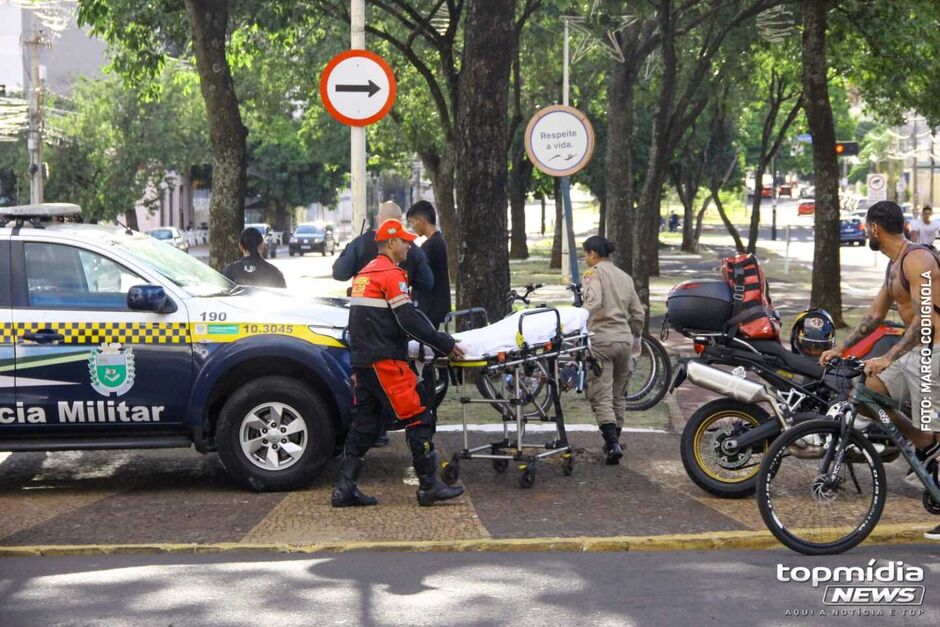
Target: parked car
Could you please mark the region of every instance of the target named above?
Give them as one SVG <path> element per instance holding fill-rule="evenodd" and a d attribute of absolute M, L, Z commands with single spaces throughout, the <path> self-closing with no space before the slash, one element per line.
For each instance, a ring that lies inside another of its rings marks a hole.
<path fill-rule="evenodd" d="M 279 234 L 276 233 L 268 223 L 250 223 L 245 225 L 245 228 L 255 228 L 261 233 L 265 243 L 263 257 L 270 258 L 276 258 L 277 252 L 277 247 L 279 243 Z"/>
<path fill-rule="evenodd" d="M 322 298 L 302 299 L 283 290 L 237 286 L 196 258 L 135 232 L 114 226 L 54 223 L 55 217 L 81 215 L 78 206 L 58 204 L 0 208 L 0 257 L 12 262 L 0 264 L 0 433 L 0 451 L 190 448 L 202 453 L 217 452 L 226 472 L 239 482 L 256 490 L 291 490 L 308 484 L 342 445 L 352 416 L 349 351 L 343 338 L 348 321 L 348 301 Z"/>
<path fill-rule="evenodd" d="M 185 252 L 189 251 L 189 245 L 185 237 L 180 230 L 174 227 L 163 227 L 147 231 L 146 234 L 158 240 L 163 241 Z"/>
<path fill-rule="evenodd" d="M 807 198 L 800 202 L 798 206 L 797 213 L 799 215 L 813 215 L 815 212 L 815 198 Z"/>
<path fill-rule="evenodd" d="M 333 226 L 320 223 L 304 223 L 297 226 L 288 245 L 288 252 L 291 257 L 298 253 L 301 257 L 305 252 L 320 252 L 324 257 L 328 252 L 331 256 L 335 254 L 336 244 Z"/>
<path fill-rule="evenodd" d="M 840 244 L 852 244 L 856 243 L 862 247 L 866 242 L 866 234 L 863 219 L 856 218 L 844 218 L 840 220 Z"/>
<path fill-rule="evenodd" d="M 812 199 L 815 195 L 815 185 L 809 185 L 804 187 L 800 191 L 800 195 L 799 193 L 800 198 L 807 199 L 807 198 Z"/>

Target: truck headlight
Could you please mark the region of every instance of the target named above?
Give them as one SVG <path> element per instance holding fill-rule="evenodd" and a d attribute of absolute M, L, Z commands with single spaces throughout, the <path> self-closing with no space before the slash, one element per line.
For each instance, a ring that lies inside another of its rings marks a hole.
<path fill-rule="evenodd" d="M 308 329 L 312 332 L 317 334 L 326 335 L 340 341 L 344 341 L 344 337 L 345 327 L 341 327 L 326 325 L 308 325 Z"/>

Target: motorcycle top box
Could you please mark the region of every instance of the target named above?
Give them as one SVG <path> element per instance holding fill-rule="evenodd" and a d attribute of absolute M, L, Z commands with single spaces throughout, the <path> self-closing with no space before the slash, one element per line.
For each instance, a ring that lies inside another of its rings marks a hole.
<path fill-rule="evenodd" d="M 667 298 L 667 316 L 669 324 L 681 330 L 719 332 L 724 331 L 732 313 L 732 293 L 729 284 L 723 280 L 691 280 L 676 285 L 670 292 Z"/>

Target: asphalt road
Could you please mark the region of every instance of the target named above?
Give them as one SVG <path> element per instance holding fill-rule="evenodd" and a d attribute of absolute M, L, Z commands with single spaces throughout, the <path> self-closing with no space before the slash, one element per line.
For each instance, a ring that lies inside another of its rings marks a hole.
<path fill-rule="evenodd" d="M 178 555 L 0 559 L 0 624 L 8 627 L 39 624 L 162 625 L 183 624 L 246 625 L 262 623 L 284 625 L 590 625 L 737 626 L 841 624 L 846 625 L 940 625 L 940 545 L 896 547 L 867 547 L 839 557 L 809 558 L 785 551 L 622 553 L 481 553 L 464 554 L 358 553 L 311 556 L 282 556 L 267 554 Z M 868 566 L 871 559 L 897 561 L 924 569 L 925 598 L 922 606 L 828 606 L 822 603 L 826 585 L 777 581 L 778 568 Z"/>

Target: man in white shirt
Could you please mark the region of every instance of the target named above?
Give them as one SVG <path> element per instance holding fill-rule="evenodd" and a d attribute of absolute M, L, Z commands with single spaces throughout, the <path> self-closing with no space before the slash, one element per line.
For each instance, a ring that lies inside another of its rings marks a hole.
<path fill-rule="evenodd" d="M 935 222 L 931 221 L 932 213 L 931 207 L 925 206 L 921 212 L 921 217 L 911 224 L 911 240 L 916 243 L 925 244 L 932 247 L 934 240 L 940 228 L 940 222 Z"/>

